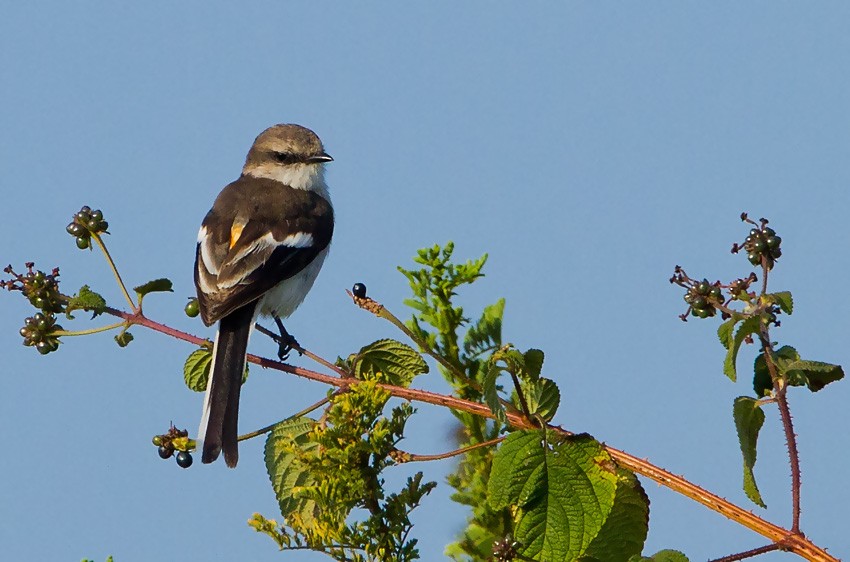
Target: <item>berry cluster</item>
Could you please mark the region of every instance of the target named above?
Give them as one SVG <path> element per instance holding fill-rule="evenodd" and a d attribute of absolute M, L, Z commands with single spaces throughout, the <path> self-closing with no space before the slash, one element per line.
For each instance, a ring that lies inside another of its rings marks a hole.
<path fill-rule="evenodd" d="M 103 220 L 103 213 L 99 210 L 93 210 L 87 206 L 83 206 L 80 211 L 75 214 L 71 223 L 66 227 L 66 231 L 72 236 L 76 238 L 76 244 L 79 249 L 86 249 L 91 247 L 91 238 L 92 234 L 98 234 L 106 232 L 109 226 L 107 221 Z"/>
<path fill-rule="evenodd" d="M 684 297 L 685 302 L 689 304 L 691 314 L 700 318 L 706 318 L 715 316 L 717 310 L 715 305 L 724 303 L 722 292 L 719 281 L 714 284 L 710 284 L 707 279 L 703 280 L 690 286 Z"/>
<path fill-rule="evenodd" d="M 27 273 L 19 274 L 14 271 L 11 265 L 7 266 L 3 271 L 12 277 L 8 280 L 0 280 L 0 289 L 6 289 L 10 291 L 20 291 L 39 312 L 32 316 L 25 319 L 25 323 L 20 332 L 25 346 L 34 347 L 40 354 L 46 354 L 57 350 L 60 342 L 56 332 L 62 330 L 61 326 L 56 323 L 55 313 L 63 312 L 65 298 L 59 291 L 59 269 L 55 268 L 50 274 L 34 269 L 34 262 L 26 262 Z"/>
<path fill-rule="evenodd" d="M 49 275 L 39 270 L 33 270 L 34 262 L 26 262 L 27 274 L 16 274 L 10 264 L 3 271 L 13 277 L 9 281 L 0 281 L 0 289 L 17 290 L 21 291 L 34 307 L 49 315 L 64 311 L 63 297 L 59 291 L 59 269 L 55 267 Z"/>
<path fill-rule="evenodd" d="M 493 554 L 493 559 L 499 562 L 510 562 L 514 560 L 518 557 L 518 547 L 521 545 L 509 535 L 507 537 L 494 541 L 492 550 Z"/>
<path fill-rule="evenodd" d="M 175 456 L 177 464 L 182 468 L 188 468 L 193 464 L 193 459 L 189 449 L 194 447 L 194 442 L 188 438 L 188 431 L 184 430 L 179 430 L 172 425 L 167 433 L 162 435 L 157 435 L 152 438 L 153 445 L 157 446 L 160 458 L 166 459 Z"/>
<path fill-rule="evenodd" d="M 52 334 L 57 331 L 62 330 L 62 326 L 56 324 L 55 317 L 51 314 L 46 315 L 40 312 L 32 316 L 25 319 L 25 326 L 19 331 L 24 340 L 23 344 L 26 346 L 34 346 L 38 352 L 43 355 L 57 350 L 60 342 L 58 336 Z"/>
<path fill-rule="evenodd" d="M 755 266 L 761 266 L 763 258 L 768 269 L 772 269 L 774 263 L 782 254 L 781 246 L 782 238 L 776 235 L 773 229 L 767 226 L 769 221 L 765 218 L 760 219 L 760 223 L 756 223 L 748 218 L 745 212 L 741 216 L 742 220 L 751 224 L 757 227 L 751 229 L 743 245 L 733 244 L 732 253 L 737 253 L 742 249 L 747 252 L 747 257 L 751 264 Z"/>

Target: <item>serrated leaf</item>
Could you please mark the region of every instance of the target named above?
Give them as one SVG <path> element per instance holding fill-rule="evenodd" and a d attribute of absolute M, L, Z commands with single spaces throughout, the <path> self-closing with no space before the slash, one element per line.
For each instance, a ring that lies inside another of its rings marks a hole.
<path fill-rule="evenodd" d="M 628 562 L 689 562 L 689 560 L 682 552 L 674 550 L 663 550 L 650 557 L 645 557 L 637 556 L 630 558 Z"/>
<path fill-rule="evenodd" d="M 209 374 L 212 358 L 212 351 L 205 347 L 203 347 L 194 351 L 189 355 L 184 363 L 184 382 L 189 389 L 198 392 L 205 392 L 208 384 Z M 243 374 L 242 383 L 245 383 L 249 375 L 249 368 L 246 362 L 245 370 Z"/>
<path fill-rule="evenodd" d="M 361 348 L 352 364 L 354 376 L 361 380 L 376 380 L 380 382 L 407 387 L 417 375 L 428 372 L 428 366 L 418 352 L 406 344 L 390 339 L 382 339 Z"/>
<path fill-rule="evenodd" d="M 75 310 L 83 310 L 93 312 L 93 318 L 103 313 L 106 307 L 106 301 L 102 296 L 95 292 L 91 291 L 88 285 L 83 285 L 77 294 L 70 299 L 65 309 L 66 318 L 71 319 L 75 318 L 70 313 Z"/>
<path fill-rule="evenodd" d="M 557 410 L 560 400 L 560 392 L 556 383 L 550 379 L 544 378 L 539 378 L 533 382 L 523 385 L 525 398 L 531 414 L 538 416 L 547 422 L 552 420 Z"/>
<path fill-rule="evenodd" d="M 756 317 L 752 317 L 742 321 L 729 346 L 724 364 L 723 372 L 734 382 L 737 378 L 736 367 L 737 355 L 741 345 L 748 335 L 759 332 L 760 322 L 760 318 Z"/>
<path fill-rule="evenodd" d="M 492 349 L 502 347 L 502 322 L 505 303 L 505 299 L 503 298 L 493 304 L 485 307 L 479 320 L 469 328 L 465 336 L 463 345 L 466 355 L 475 357 Z"/>
<path fill-rule="evenodd" d="M 533 381 L 540 377 L 544 360 L 544 351 L 537 349 L 530 349 L 523 354 L 526 373 Z"/>
<path fill-rule="evenodd" d="M 756 485 L 753 471 L 757 455 L 757 443 L 759 432 L 764 423 L 765 417 L 764 413 L 756 400 L 750 397 L 742 396 L 735 399 L 733 409 L 733 414 L 743 459 L 743 488 L 748 498 L 761 508 L 767 508 Z"/>
<path fill-rule="evenodd" d="M 754 370 L 753 387 L 756 397 L 763 397 L 770 396 L 773 390 L 773 385 L 771 377 L 765 361 L 763 353 L 757 356 L 754 362 Z"/>
<path fill-rule="evenodd" d="M 520 554 L 534 560 L 574 560 L 582 554 L 599 531 L 613 506 L 617 481 L 613 462 L 599 443 L 587 434 L 565 437 L 550 431 L 516 431 L 507 437 L 495 454 L 488 484 L 489 501 L 496 510 L 515 505 L 515 538 L 522 545 Z"/>
<path fill-rule="evenodd" d="M 718 328 L 717 333 L 720 341 L 726 349 L 729 349 L 732 344 L 733 340 L 734 328 L 736 324 L 740 319 L 734 316 L 723 322 Z"/>
<path fill-rule="evenodd" d="M 312 442 L 307 437 L 316 422 L 311 419 L 302 417 L 280 423 L 268 435 L 265 446 L 265 461 L 268 474 L 282 514 L 285 518 L 296 512 L 307 526 L 315 519 L 317 507 L 315 501 L 299 497 L 298 488 L 312 486 L 316 483 L 310 470 L 299 461 L 296 455 L 296 450 L 312 451 L 318 447 L 318 443 Z"/>
<path fill-rule="evenodd" d="M 140 299 L 146 295 L 153 292 L 173 292 L 172 283 L 168 278 L 160 278 L 158 279 L 152 280 L 134 288 L 135 293 L 136 292 Z"/>
<path fill-rule="evenodd" d="M 781 292 L 773 293 L 765 295 L 766 298 L 770 298 L 772 302 L 776 304 L 782 311 L 789 315 L 793 314 L 793 300 L 791 292 L 787 291 L 783 291 Z"/>
<path fill-rule="evenodd" d="M 801 371 L 805 379 L 805 383 L 811 392 L 816 392 L 820 390 L 830 383 L 842 379 L 844 375 L 842 367 L 838 365 L 815 361 L 801 360 L 797 360 L 787 364 L 786 368 L 790 371 Z"/>
<path fill-rule="evenodd" d="M 201 348 L 192 352 L 185 361 L 183 370 L 185 384 L 191 390 L 198 392 L 205 392 L 207 387 L 208 378 L 212 354 L 211 350 L 205 348 Z"/>
<path fill-rule="evenodd" d="M 119 347 L 126 347 L 132 340 L 133 342 L 134 337 L 129 331 L 123 331 L 115 336 L 115 340 Z"/>
<path fill-rule="evenodd" d="M 618 479 L 614 504 L 602 528 L 592 541 L 584 556 L 607 562 L 626 562 L 633 556 L 640 554 L 647 536 L 649 517 L 649 499 L 636 476 L 632 473 L 623 469 L 617 469 Z"/>
<path fill-rule="evenodd" d="M 773 383 L 763 352 L 756 357 L 754 364 L 754 376 L 753 385 L 756 396 L 762 397 L 771 395 L 773 388 Z M 773 357 L 780 375 L 788 375 L 784 366 L 791 362 L 799 360 L 800 357 L 795 348 L 788 346 L 784 346 L 774 352 Z M 799 386 L 806 383 L 799 371 L 796 375 L 792 372 L 788 378 L 788 384 L 795 386 Z"/>
<path fill-rule="evenodd" d="M 483 394 L 486 403 L 498 421 L 503 424 L 507 422 L 505 410 L 499 399 L 497 380 L 502 370 L 495 365 L 491 364 L 483 381 Z"/>
<path fill-rule="evenodd" d="M 494 352 L 490 359 L 492 365 L 501 362 L 504 366 L 504 370 L 519 376 L 523 376 L 525 372 L 525 358 L 523 354 L 509 344 Z"/>

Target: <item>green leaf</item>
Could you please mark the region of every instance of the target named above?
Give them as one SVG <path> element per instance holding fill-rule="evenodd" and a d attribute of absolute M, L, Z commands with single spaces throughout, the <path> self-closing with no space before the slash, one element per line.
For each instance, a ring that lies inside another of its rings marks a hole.
<path fill-rule="evenodd" d="M 785 368 L 789 371 L 801 371 L 805 379 L 805 383 L 811 392 L 816 392 L 820 390 L 830 383 L 842 379 L 844 375 L 842 367 L 838 365 L 815 361 L 801 360 L 789 362 Z"/>
<path fill-rule="evenodd" d="M 552 420 L 557 410 L 560 400 L 560 393 L 557 384 L 552 380 L 545 378 L 539 378 L 536 381 L 523 385 L 524 395 L 531 414 L 538 416 L 547 422 Z"/>
<path fill-rule="evenodd" d="M 689 562 L 689 560 L 682 552 L 674 550 L 663 550 L 650 557 L 645 557 L 637 556 L 630 558 L 628 562 Z"/>
<path fill-rule="evenodd" d="M 618 478 L 614 505 L 603 526 L 586 551 L 585 556 L 606 562 L 627 562 L 632 556 L 640 554 L 647 536 L 649 517 L 649 499 L 636 476 L 632 473 L 623 469 L 617 469 Z"/>
<path fill-rule="evenodd" d="M 802 372 L 796 371 L 787 371 L 786 366 L 790 363 L 799 360 L 800 357 L 795 348 L 788 346 L 784 346 L 779 349 L 774 351 L 773 356 L 774 364 L 776 365 L 779 376 L 785 376 L 789 385 L 796 386 L 802 386 L 805 382 Z M 754 365 L 754 389 L 757 396 L 769 396 L 773 390 L 773 383 L 763 352 L 756 357 Z"/>
<path fill-rule="evenodd" d="M 115 336 L 115 340 L 119 347 L 126 347 L 132 340 L 133 342 L 134 337 L 129 331 L 123 331 Z"/>
<path fill-rule="evenodd" d="M 516 431 L 507 437 L 494 456 L 488 487 L 490 505 L 496 510 L 515 505 L 516 520 L 515 537 L 522 546 L 521 554 L 534 560 L 574 560 L 585 551 L 593 538 L 597 535 L 613 506 L 617 481 L 613 462 L 598 442 L 586 434 L 566 437 L 550 431 Z"/>
<path fill-rule="evenodd" d="M 191 390 L 198 392 L 205 392 L 206 390 L 212 354 L 211 350 L 207 348 L 201 348 L 192 352 L 185 361 L 183 370 L 185 384 Z"/>
<path fill-rule="evenodd" d="M 733 409 L 733 414 L 743 459 L 743 488 L 748 498 L 761 508 L 767 508 L 756 485 L 753 471 L 757 454 L 757 441 L 759 432 L 763 425 L 765 418 L 764 413 L 756 400 L 750 397 L 742 396 L 735 399 Z"/>
<path fill-rule="evenodd" d="M 734 383 L 737 379 L 736 366 L 737 355 L 741 345 L 747 336 L 758 332 L 760 327 L 760 317 L 751 317 L 742 322 L 727 348 L 728 349 L 724 365 L 723 371 Z"/>
<path fill-rule="evenodd" d="M 156 292 L 173 292 L 172 283 L 168 278 L 160 278 L 158 279 L 152 280 L 134 288 L 134 290 L 137 294 L 140 300 L 149 293 Z"/>
<path fill-rule="evenodd" d="M 784 312 L 789 315 L 791 315 L 793 311 L 793 301 L 792 294 L 788 291 L 784 291 L 775 293 L 767 294 L 763 297 L 768 299 L 779 307 Z"/>
<path fill-rule="evenodd" d="M 754 362 L 754 369 L 753 388 L 757 397 L 762 397 L 771 396 L 773 389 L 773 385 L 771 377 L 764 358 L 764 354 L 760 353 L 756 358 Z"/>
<path fill-rule="evenodd" d="M 103 313 L 106 307 L 106 303 L 103 297 L 97 293 L 91 291 L 88 285 L 85 285 L 80 288 L 79 292 L 70 299 L 65 309 L 66 318 L 71 319 L 75 318 L 70 313 L 75 310 L 93 311 L 93 318 Z"/>
<path fill-rule="evenodd" d="M 734 328 L 736 324 L 740 319 L 740 317 L 733 316 L 724 322 L 719 326 L 717 331 L 718 337 L 726 349 L 729 349 L 733 342 L 733 338 Z"/>
<path fill-rule="evenodd" d="M 298 450 L 311 451 L 318 447 L 318 443 L 310 441 L 308 437 L 316 422 L 311 419 L 303 417 L 279 423 L 268 435 L 265 446 L 265 461 L 268 474 L 282 514 L 285 518 L 293 514 L 298 514 L 307 526 L 315 519 L 317 511 L 316 501 L 299 497 L 299 488 L 314 486 L 316 482 L 309 468 L 299 461 L 296 454 Z"/>
<path fill-rule="evenodd" d="M 473 357 L 480 355 L 492 349 L 502 347 L 502 322 L 505 304 L 505 299 L 503 298 L 495 303 L 486 307 L 477 323 L 469 328 L 464 339 L 463 346 L 466 355 Z"/>
<path fill-rule="evenodd" d="M 191 390 L 198 392 L 205 392 L 208 384 L 209 374 L 212 358 L 212 351 L 206 347 L 201 347 L 190 354 L 187 358 L 184 364 L 184 380 L 187 387 Z M 243 374 L 242 383 L 245 383 L 249 375 L 249 369 L 247 363 Z"/>
<path fill-rule="evenodd" d="M 772 357 L 779 375 L 785 378 L 788 385 L 795 386 L 801 386 L 805 385 L 813 392 L 817 392 L 829 383 L 842 379 L 844 374 L 841 366 L 823 362 L 802 360 L 796 349 L 790 346 L 784 346 L 774 352 Z M 773 387 L 766 361 L 763 354 L 759 354 L 755 360 L 754 369 L 754 386 L 757 396 L 764 396 L 769 395 Z"/>
<path fill-rule="evenodd" d="M 417 375 L 428 372 L 428 366 L 419 353 L 409 346 L 400 342 L 390 339 L 382 339 L 363 347 L 352 362 L 354 376 L 361 380 L 376 380 L 380 382 L 407 387 Z"/>
<path fill-rule="evenodd" d="M 544 359 L 544 351 L 537 349 L 530 349 L 523 354 L 524 359 L 525 369 L 528 376 L 533 380 L 538 379 L 542 370 Z"/>
<path fill-rule="evenodd" d="M 498 392 L 500 389 L 497 383 L 498 376 L 501 374 L 501 369 L 495 365 L 491 364 L 483 381 L 483 391 L 485 402 L 489 406 L 491 411 L 499 422 L 503 424 L 507 422 L 505 409 L 500 401 Z"/>

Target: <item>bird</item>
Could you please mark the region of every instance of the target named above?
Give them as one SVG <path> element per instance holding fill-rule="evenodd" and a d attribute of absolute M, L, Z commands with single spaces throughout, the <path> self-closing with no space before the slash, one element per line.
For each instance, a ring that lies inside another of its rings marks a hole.
<path fill-rule="evenodd" d="M 280 319 L 289 317 L 302 302 L 311 288 L 327 256 L 334 229 L 334 213 L 324 176 L 326 163 L 333 161 L 317 135 L 308 128 L 293 124 L 277 124 L 260 132 L 248 152 L 240 177 L 223 188 L 203 220 L 199 230 L 195 258 L 194 276 L 201 319 L 207 327 L 218 323 L 198 435 L 202 448 L 202 463 L 213 463 L 223 451 L 226 466 L 234 468 L 238 461 L 238 413 L 241 385 L 246 364 L 248 341 L 259 315 L 272 316 L 281 330 L 281 354 L 283 358 L 293 339 L 284 329 Z"/>

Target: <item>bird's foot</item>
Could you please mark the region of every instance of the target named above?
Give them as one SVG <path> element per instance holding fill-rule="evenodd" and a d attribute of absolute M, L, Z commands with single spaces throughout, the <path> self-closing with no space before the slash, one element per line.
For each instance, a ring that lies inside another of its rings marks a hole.
<path fill-rule="evenodd" d="M 272 336 L 279 346 L 277 357 L 282 361 L 287 360 L 291 351 L 294 349 L 301 355 L 303 354 L 297 341 L 292 335 L 288 333 L 279 317 L 274 317 L 277 326 L 280 334 L 276 336 Z"/>

